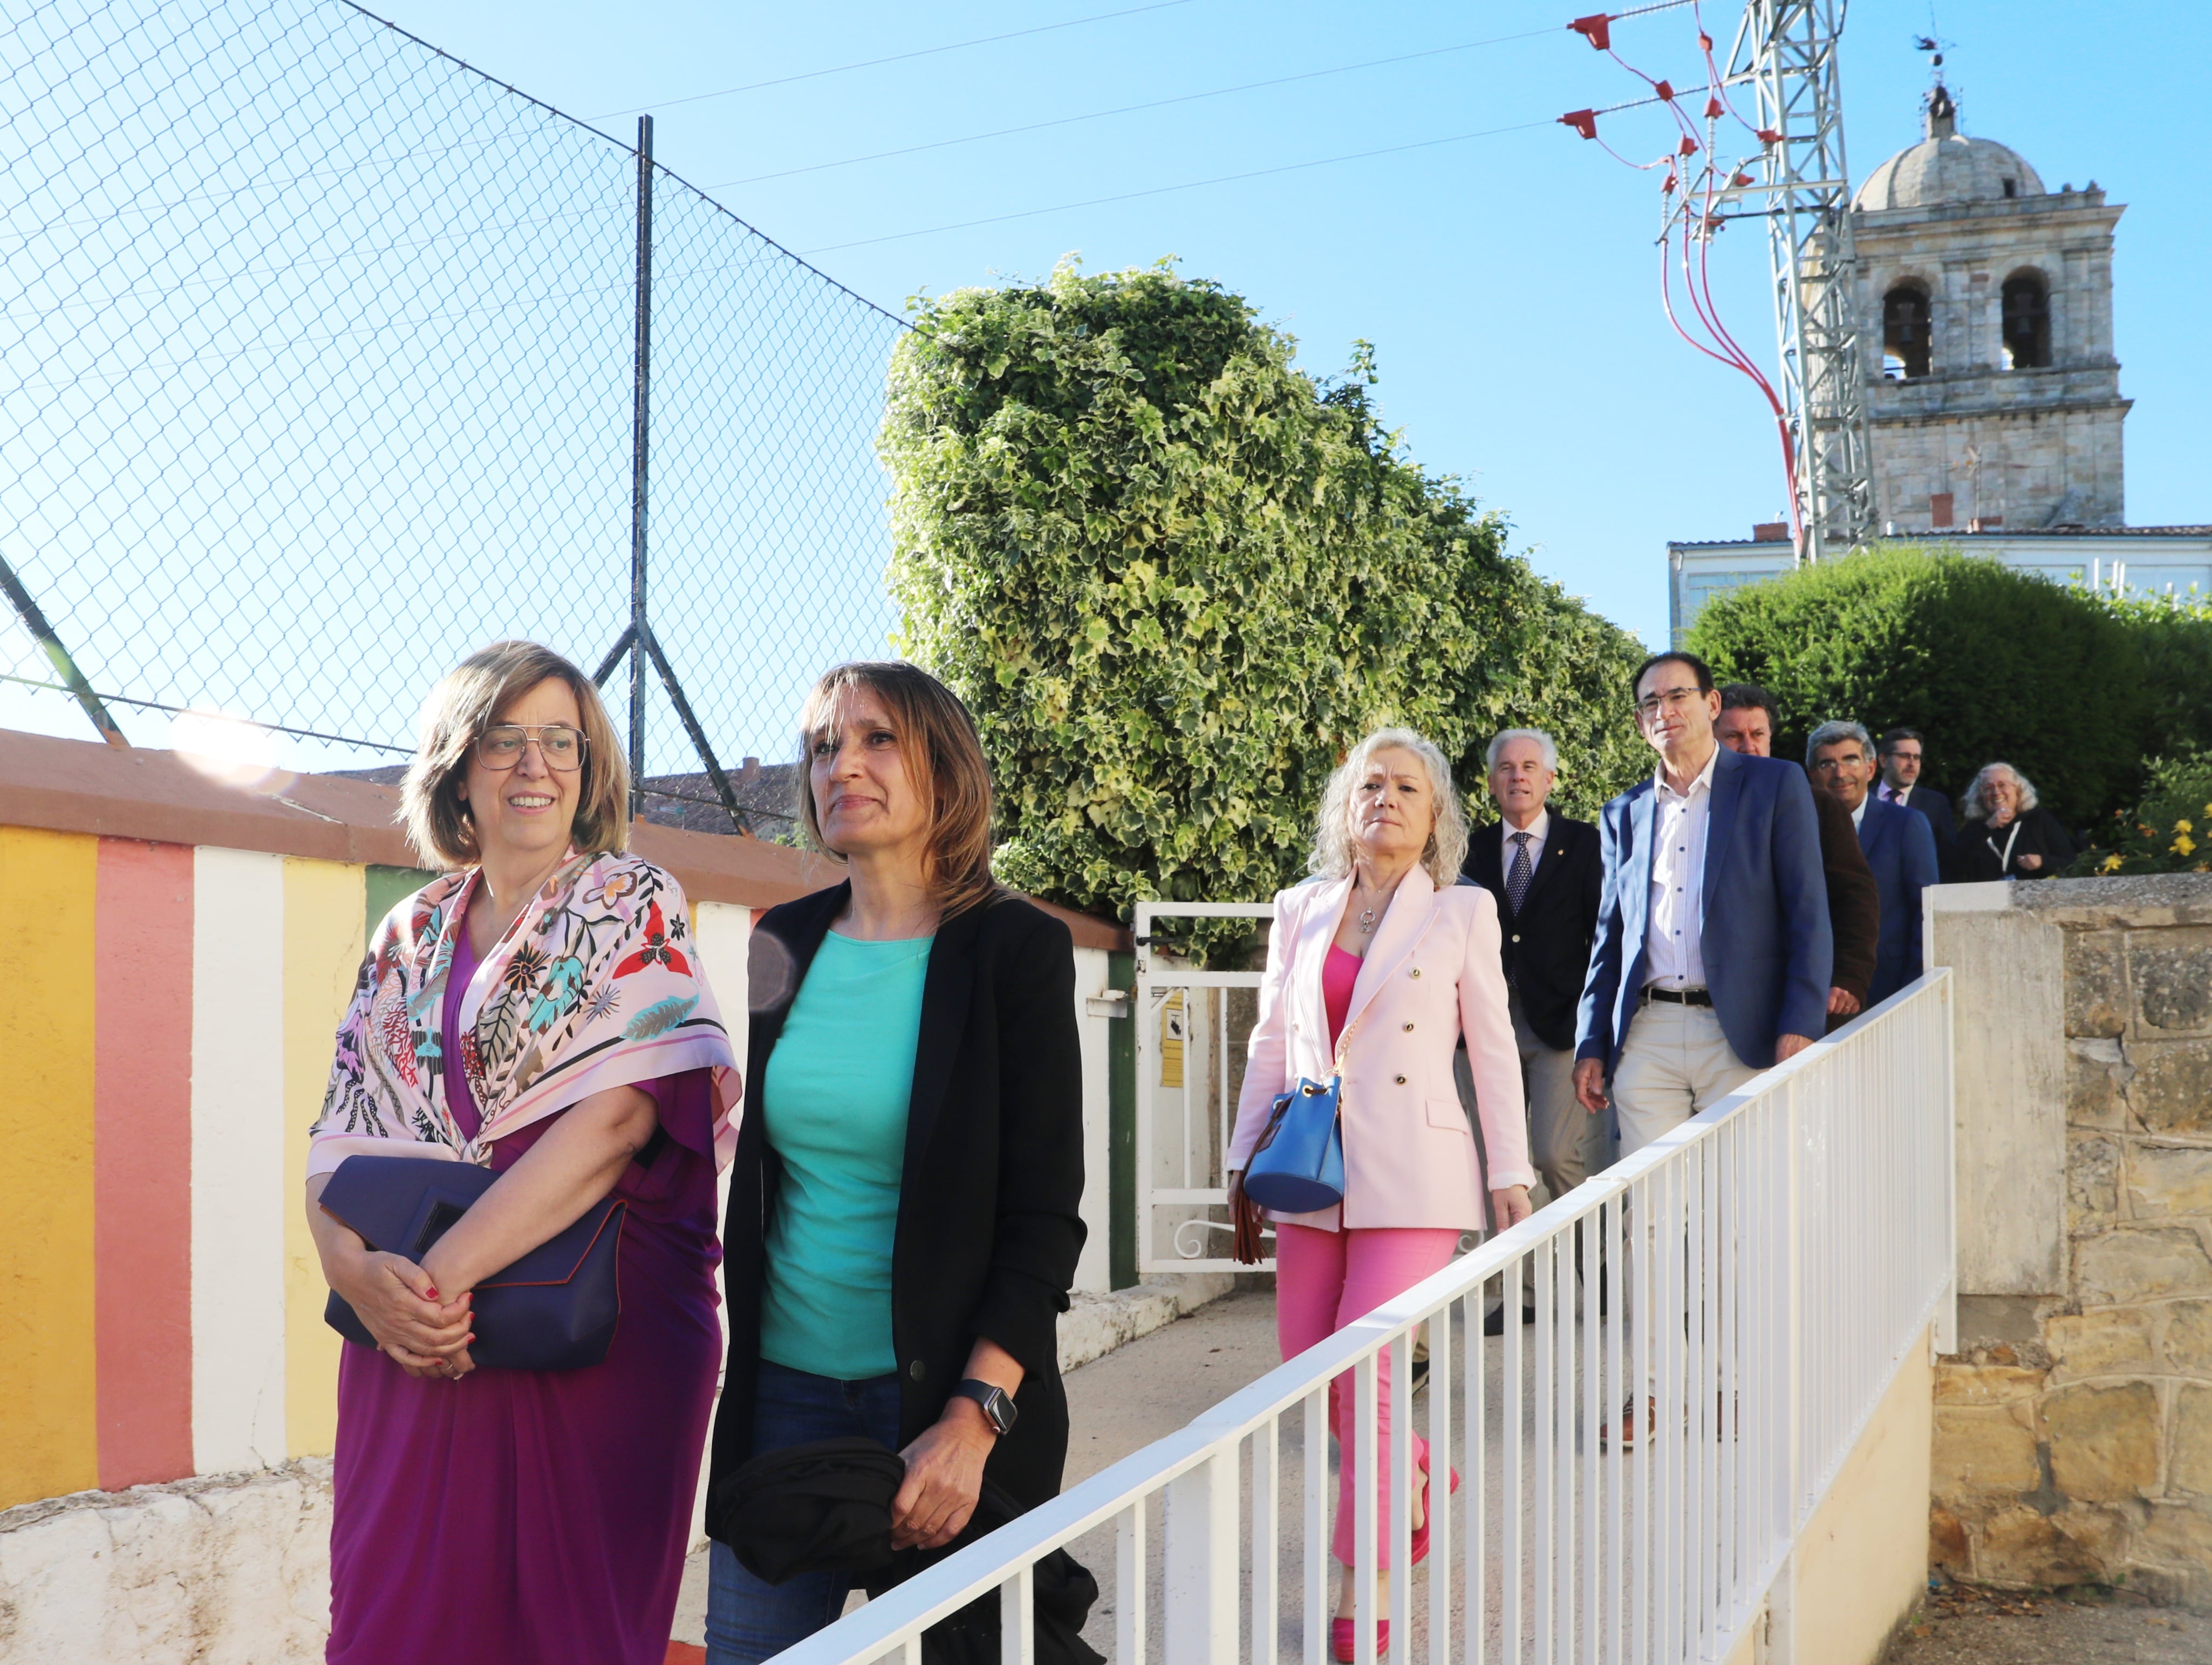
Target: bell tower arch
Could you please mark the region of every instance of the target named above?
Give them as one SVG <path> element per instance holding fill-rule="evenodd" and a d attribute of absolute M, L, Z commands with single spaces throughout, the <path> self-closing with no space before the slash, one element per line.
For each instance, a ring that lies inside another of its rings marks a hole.
<path fill-rule="evenodd" d="M 1940 83 L 1927 100 L 1923 140 L 1882 162 L 1855 194 L 1852 209 L 1863 331 L 1884 344 L 1880 365 L 1869 364 L 1868 400 L 1876 522 L 1901 534 L 1971 524 L 2016 530 L 2124 525 L 2123 426 L 2130 402 L 2121 396 L 2112 337 L 2112 262 L 2114 228 L 2124 210 L 2095 185 L 2047 191 L 2033 166 L 2007 145 L 1960 133 L 1957 102 Z"/>

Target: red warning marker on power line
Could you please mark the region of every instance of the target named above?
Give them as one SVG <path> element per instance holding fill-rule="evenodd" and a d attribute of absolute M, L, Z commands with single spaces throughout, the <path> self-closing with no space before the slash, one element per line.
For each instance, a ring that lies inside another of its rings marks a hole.
<path fill-rule="evenodd" d="M 1557 118 L 1559 124 L 1571 126 L 1585 140 L 1594 140 L 1596 137 L 1596 114 L 1594 109 L 1585 108 L 1564 114 Z"/>
<path fill-rule="evenodd" d="M 1584 34 L 1595 50 L 1606 51 L 1610 49 L 1609 24 L 1613 19 L 1607 15 L 1601 13 L 1576 19 L 1566 26 L 1570 30 Z"/>

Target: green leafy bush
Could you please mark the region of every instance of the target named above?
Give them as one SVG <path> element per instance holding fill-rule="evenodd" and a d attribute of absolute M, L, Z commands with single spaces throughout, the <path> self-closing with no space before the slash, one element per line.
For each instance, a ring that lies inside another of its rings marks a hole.
<path fill-rule="evenodd" d="M 2152 763 L 2144 798 L 2136 807 L 2117 811 L 2066 872 L 2075 877 L 2179 872 L 2212 872 L 2212 750 Z"/>
<path fill-rule="evenodd" d="M 2045 805 L 2075 828 L 2101 819 L 2140 789 L 2144 753 L 2160 744 L 2151 725 L 2162 714 L 2146 678 L 2145 632 L 2139 623 L 2086 592 L 2006 568 L 1986 557 L 1911 549 L 1885 549 L 1804 568 L 1716 597 L 1701 612 L 1686 639 L 1723 679 L 1759 682 L 1777 696 L 1791 755 L 1801 755 L 1804 734 L 1822 720 L 1856 718 L 1875 732 L 1900 723 L 1924 731 L 1931 779 L 1955 791 L 1984 763 L 2002 758 L 2028 775 Z"/>
<path fill-rule="evenodd" d="M 2212 752 L 2212 603 L 2192 588 L 2186 595 L 2160 598 L 2100 599 L 2100 605 L 2127 629 L 2140 653 L 2147 750 L 2178 757 L 2193 751 Z"/>
<path fill-rule="evenodd" d="M 975 714 L 1001 791 L 998 872 L 1009 884 L 1079 907 L 1127 914 L 1138 899 L 1260 899 L 1302 876 L 1322 784 L 1344 750 L 1377 724 L 1403 722 L 1465 759 L 1497 726 L 1541 720 L 1560 735 L 1564 800 L 1587 806 L 1616 788 L 1633 732 L 1590 702 L 1620 712 L 1637 646 L 1506 554 L 1504 522 L 1407 460 L 1370 408 L 1370 364 L 1364 347 L 1348 379 L 1325 387 L 1292 368 L 1294 344 L 1233 293 L 1160 266 L 1093 276 L 1065 261 L 1047 283 L 957 292 L 917 306 L 916 326 L 895 353 L 880 449 L 893 479 L 892 592 L 905 611 L 900 647 L 957 690 Z"/>

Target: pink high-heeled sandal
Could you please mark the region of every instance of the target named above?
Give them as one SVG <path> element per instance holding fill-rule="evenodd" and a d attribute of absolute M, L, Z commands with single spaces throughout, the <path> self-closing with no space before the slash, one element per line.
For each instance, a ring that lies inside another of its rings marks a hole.
<path fill-rule="evenodd" d="M 1419 1565 L 1425 1558 L 1430 1547 L 1430 1526 L 1433 1516 L 1429 1506 L 1429 1474 L 1425 1467 L 1423 1473 L 1424 1522 L 1420 1528 L 1413 1534 L 1411 1538 L 1410 1565 Z M 1462 1479 L 1454 1468 L 1449 1474 L 1449 1492 L 1455 1495 Z"/>
<path fill-rule="evenodd" d="M 1331 1620 L 1331 1656 L 1340 1665 L 1350 1665 L 1353 1659 L 1355 1620 L 1340 1618 Z M 1376 1622 L 1376 1656 L 1380 1656 L 1388 1651 L 1389 1623 L 1386 1619 Z"/>

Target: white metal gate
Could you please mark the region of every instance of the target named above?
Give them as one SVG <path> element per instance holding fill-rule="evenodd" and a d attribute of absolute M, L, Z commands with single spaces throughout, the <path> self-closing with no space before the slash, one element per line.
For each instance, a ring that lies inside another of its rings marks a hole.
<path fill-rule="evenodd" d="M 1182 965 L 1152 940 L 1154 921 L 1163 918 L 1231 918 L 1272 921 L 1273 904 L 1139 902 L 1135 908 L 1134 1090 L 1138 1267 L 1141 1273 L 1241 1270 L 1231 1255 L 1224 1160 L 1234 1126 L 1249 1032 L 1256 1017 L 1260 971 L 1206 971 Z"/>

